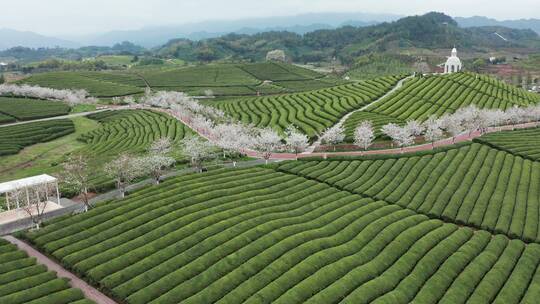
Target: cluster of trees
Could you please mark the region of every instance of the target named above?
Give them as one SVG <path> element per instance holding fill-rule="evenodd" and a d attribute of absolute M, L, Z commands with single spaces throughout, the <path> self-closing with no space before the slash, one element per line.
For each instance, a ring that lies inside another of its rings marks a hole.
<path fill-rule="evenodd" d="M 132 96 L 125 96 L 123 97 L 113 97 L 111 101 L 112 104 L 115 105 L 134 105 L 137 103 L 135 98 Z"/>
<path fill-rule="evenodd" d="M 79 61 L 61 60 L 54 58 L 40 62 L 36 65 L 31 67 L 26 67 L 24 70 L 25 73 L 37 72 L 36 70 L 44 71 L 51 70 L 60 70 L 64 71 L 79 70 L 89 70 L 96 71 L 105 70 L 111 68 L 102 60 L 91 60 Z"/>
<path fill-rule="evenodd" d="M 0 84 L 0 95 L 8 95 L 41 99 L 48 99 L 62 101 L 71 105 L 82 104 L 92 104 L 97 102 L 97 99 L 88 96 L 88 92 L 82 89 L 78 90 L 60 89 L 46 88 L 38 86 L 8 84 Z"/>
<path fill-rule="evenodd" d="M 105 165 L 103 170 L 106 175 L 114 180 L 121 197 L 124 197 L 128 186 L 138 178 L 149 176 L 153 179 L 155 184 L 159 184 L 166 171 L 175 165 L 176 161 L 171 155 L 174 149 L 179 149 L 181 154 L 189 158 L 192 166 L 198 172 L 204 172 L 203 163 L 217 157 L 219 147 L 222 151 L 224 156 L 230 157 L 236 166 L 236 157 L 241 155 L 247 148 L 256 148 L 267 161 L 275 151 L 281 151 L 288 148 L 298 154 L 308 146 L 308 138 L 293 127 L 287 128 L 287 136 L 284 143 L 278 133 L 269 128 L 259 130 L 255 134 L 253 128 L 246 128 L 239 124 L 218 124 L 211 134 L 216 137 L 213 142 L 197 136 L 187 136 L 177 146 L 167 137 L 156 140 L 149 147 L 146 155 L 138 156 L 123 153 Z M 61 179 L 64 183 L 72 188 L 80 196 L 86 212 L 91 206 L 89 196 L 89 192 L 92 186 L 91 181 L 91 171 L 88 164 L 87 156 L 81 154 L 70 157 L 64 164 L 64 170 Z"/>
<path fill-rule="evenodd" d="M 92 57 L 96 57 L 102 55 L 137 55 L 150 54 L 150 52 L 143 47 L 134 44 L 126 41 L 121 43 L 118 43 L 111 47 L 105 46 L 87 46 L 75 49 L 63 48 L 41 48 L 15 47 L 0 51 L 0 57 L 14 58 L 20 62 L 26 62 L 46 60 L 50 58 L 59 58 L 64 60 L 77 61 L 81 61 L 85 58 Z M 17 68 L 16 65 L 10 68 Z"/>
<path fill-rule="evenodd" d="M 124 197 L 128 185 L 138 178 L 145 176 L 150 176 L 154 180 L 155 184 L 159 184 L 164 173 L 175 164 L 176 160 L 170 154 L 174 145 L 168 137 L 164 137 L 153 142 L 148 149 L 147 154 L 142 156 L 136 156 L 125 153 L 120 155 L 104 166 L 104 173 L 115 181 L 116 186 L 120 191 L 121 196 Z M 61 179 L 66 185 L 71 186 L 80 197 L 85 207 L 86 212 L 91 206 L 89 200 L 89 189 L 91 189 L 91 171 L 88 164 L 87 156 L 81 154 L 70 157 L 64 164 L 64 170 Z"/>
<path fill-rule="evenodd" d="M 540 121 L 540 106 L 536 105 L 525 107 L 514 107 L 510 108 L 505 111 L 498 109 L 480 109 L 473 105 L 467 107 L 461 108 L 452 114 L 446 114 L 439 118 L 432 116 L 423 122 L 412 120 L 401 126 L 394 123 L 390 123 L 381 127 L 381 131 L 392 140 L 392 144 L 402 148 L 415 144 L 415 139 L 419 136 L 423 136 L 425 140 L 434 144 L 435 141 L 442 139 L 445 134 L 450 134 L 454 141 L 456 136 L 465 133 L 470 133 L 478 131 L 484 133 L 491 127 L 497 127 L 505 125 L 512 125 L 534 121 Z M 366 150 L 372 145 L 375 138 L 375 133 L 371 121 L 363 121 L 356 128 L 354 134 L 354 144 Z M 344 137 L 344 128 L 338 125 L 331 128 L 327 129 L 321 137 L 322 141 L 328 144 L 335 145 L 343 141 Z"/>
<path fill-rule="evenodd" d="M 228 155 L 235 161 L 236 156 L 243 154 L 248 150 L 253 150 L 258 151 L 261 156 L 268 161 L 273 153 L 277 151 L 290 151 L 296 154 L 303 152 L 309 145 L 309 138 L 293 126 L 289 126 L 285 132 L 285 139 L 283 140 L 279 133 L 270 128 L 257 128 L 251 125 L 235 122 L 222 111 L 213 107 L 203 105 L 183 92 L 162 92 L 152 93 L 148 92 L 141 101 L 144 104 L 156 107 L 170 109 L 172 115 L 178 118 L 211 142 L 224 151 L 224 154 Z"/>

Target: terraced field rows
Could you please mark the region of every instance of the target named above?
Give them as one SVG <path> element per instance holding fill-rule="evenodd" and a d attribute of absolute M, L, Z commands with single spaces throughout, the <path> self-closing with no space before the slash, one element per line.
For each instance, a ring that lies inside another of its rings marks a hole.
<path fill-rule="evenodd" d="M 143 93 L 145 88 L 149 86 L 156 90 L 171 90 L 187 92 L 192 95 L 204 95 L 206 90 L 212 90 L 215 96 L 238 96 L 247 95 L 254 96 L 258 92 L 264 94 L 271 94 L 302 91 L 329 87 L 344 82 L 337 78 L 323 75 L 313 71 L 292 65 L 272 62 L 244 64 L 215 64 L 199 66 L 154 68 L 112 72 L 75 71 L 65 72 L 53 72 L 36 74 L 19 82 L 27 84 L 62 89 L 86 89 L 90 95 L 97 97 L 108 97 L 132 95 Z M 265 80 L 273 81 L 275 83 L 262 85 Z"/>
<path fill-rule="evenodd" d="M 502 303 L 535 302 L 540 291 L 539 279 L 540 245 L 511 240 L 505 237 L 441 222 L 391 204 L 366 198 L 297 176 L 262 168 L 251 168 L 238 170 L 220 170 L 203 174 L 187 175 L 166 181 L 160 186 L 145 189 L 131 195 L 127 199 L 99 206 L 87 213 L 59 220 L 27 236 L 40 247 L 101 286 L 119 299 L 128 303 L 297 303 L 388 303 L 431 302 L 456 303 L 460 302 L 489 303 L 495 300 Z"/>
<path fill-rule="evenodd" d="M 220 64 L 180 68 L 165 70 L 157 70 L 143 71 L 139 73 L 149 82 L 150 86 L 158 90 L 171 90 L 184 91 L 196 95 L 204 95 L 205 90 L 210 89 L 215 96 L 254 95 L 258 92 L 264 94 L 273 94 L 323 88 L 333 86 L 338 79 L 327 79 L 323 75 L 316 72 L 291 65 L 271 62 L 264 63 L 244 64 Z M 267 80 L 273 81 L 272 85 L 262 83 Z"/>
<path fill-rule="evenodd" d="M 63 119 L 57 120 L 35 122 L 31 122 L 26 124 L 10 126 L 7 126 L 0 128 L 0 156 L 3 155 L 16 154 L 25 147 L 38 143 L 46 142 L 66 135 L 75 132 L 74 123 L 68 119 Z"/>
<path fill-rule="evenodd" d="M 65 304 L 69 303 L 76 304 L 92 304 L 93 302 L 84 298 L 82 291 L 70 287 L 67 281 L 58 278 L 54 272 L 49 272 L 45 266 L 36 264 L 35 258 L 30 258 L 22 251 L 18 250 L 16 246 L 11 244 L 0 238 L 0 303 L 19 304 Z"/>
<path fill-rule="evenodd" d="M 215 65 L 207 65 L 184 68 L 178 68 L 166 70 L 152 70 L 148 71 L 142 70 L 141 74 L 153 88 L 175 87 L 182 86 L 196 86 L 198 87 L 213 86 L 258 85 L 261 81 L 247 73 L 235 65 L 227 64 L 217 64 Z"/>
<path fill-rule="evenodd" d="M 66 104 L 62 102 L 20 98 L 0 97 L 0 115 L 6 114 L 4 115 L 12 118 L 9 120 L 4 118 L 4 122 L 10 122 L 14 120 L 30 120 L 63 115 L 67 115 L 71 108 Z M 0 116 L 0 123 L 2 122 L 2 118 Z"/>
<path fill-rule="evenodd" d="M 310 80 L 324 77 L 324 75 L 317 73 L 317 72 L 302 68 L 292 65 L 275 62 L 266 62 L 262 63 L 257 63 L 242 65 L 238 67 L 257 78 L 262 81 L 266 80 L 277 81 L 287 81 Z"/>
<path fill-rule="evenodd" d="M 0 113 L 0 124 L 8 123 L 13 122 L 17 121 L 16 120 L 14 117 L 6 115 L 7 114 Z"/>
<path fill-rule="evenodd" d="M 130 95 L 144 92 L 144 89 L 133 85 L 122 84 L 121 82 L 111 82 L 112 78 L 106 79 L 108 80 L 88 77 L 87 71 L 83 73 L 75 72 L 49 72 L 51 73 L 35 74 L 28 78 L 21 81 L 21 83 L 59 89 L 84 89 L 91 95 L 97 97 L 109 97 Z M 122 81 L 125 79 L 121 77 Z"/>
<path fill-rule="evenodd" d="M 514 106 L 523 106 L 540 103 L 540 95 L 531 93 L 505 84 L 492 78 L 469 73 L 455 73 L 450 75 L 434 76 L 413 79 L 407 82 L 404 87 L 381 102 L 368 108 L 366 111 L 390 116 L 400 120 L 417 119 L 424 120 L 433 115 L 440 116 L 446 113 L 453 113 L 456 109 L 473 104 L 481 108 L 498 108 L 504 110 Z"/>
<path fill-rule="evenodd" d="M 182 139 L 187 134 L 191 133 L 191 130 L 173 118 L 161 113 L 145 110 L 124 110 L 120 111 L 107 111 L 90 115 L 87 117 L 98 121 L 103 124 L 99 129 L 83 134 L 79 139 L 88 144 L 87 152 L 98 155 L 108 154 L 109 155 L 116 155 L 123 152 L 128 152 L 135 153 L 142 152 L 154 141 L 163 137 L 168 137 L 175 141 Z"/>
<path fill-rule="evenodd" d="M 234 118 L 247 123 L 252 123 L 259 127 L 271 126 L 282 131 L 293 123 L 306 134 L 312 138 L 327 128 L 335 124 L 342 116 L 351 111 L 369 103 L 381 96 L 395 85 L 400 77 L 387 77 L 363 82 L 339 86 L 308 92 L 256 98 L 247 98 L 213 102 L 207 103 L 224 111 Z"/>
<path fill-rule="evenodd" d="M 144 88 L 147 86 L 143 78 L 133 73 L 122 73 L 100 72 L 92 72 L 86 71 L 84 72 L 80 72 L 81 75 L 95 80 L 103 81 L 120 84 Z"/>
<path fill-rule="evenodd" d="M 478 144 L 474 144 L 462 148 L 420 157 L 409 157 L 381 160 L 353 161 L 305 161 L 285 163 L 279 166 L 279 170 L 312 178 L 351 192 L 382 200 L 402 206 L 426 215 L 507 235 L 513 238 L 520 238 L 529 242 L 540 242 L 539 212 L 540 208 L 540 162 L 535 162 Z"/>
<path fill-rule="evenodd" d="M 505 131 L 488 134 L 474 140 L 477 142 L 482 143 L 504 151 L 536 161 L 540 160 L 540 128 L 536 128 L 530 129 L 509 131 Z"/>

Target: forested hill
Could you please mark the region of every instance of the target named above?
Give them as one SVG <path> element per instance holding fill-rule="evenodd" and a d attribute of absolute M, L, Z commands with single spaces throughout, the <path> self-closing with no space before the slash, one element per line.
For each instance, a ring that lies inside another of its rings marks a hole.
<path fill-rule="evenodd" d="M 531 30 L 523 30 L 500 27 L 482 27 L 460 28 L 455 20 L 445 14 L 432 12 L 421 16 L 406 17 L 394 22 L 364 27 L 357 27 L 347 26 L 336 29 L 314 31 L 303 35 L 287 32 L 268 32 L 251 35 L 232 34 L 196 42 L 185 39 L 174 39 L 156 50 L 158 54 L 167 57 L 174 57 L 186 60 L 201 60 L 208 61 L 226 58 L 232 58 L 258 60 L 263 59 L 267 52 L 274 49 L 283 49 L 295 61 L 319 61 L 337 57 L 346 62 L 350 62 L 355 57 L 374 51 L 378 52 L 411 47 L 433 49 L 450 48 L 455 45 L 462 50 L 467 49 L 482 50 L 486 51 L 503 48 L 523 48 L 540 50 L 540 38 L 537 33 Z"/>

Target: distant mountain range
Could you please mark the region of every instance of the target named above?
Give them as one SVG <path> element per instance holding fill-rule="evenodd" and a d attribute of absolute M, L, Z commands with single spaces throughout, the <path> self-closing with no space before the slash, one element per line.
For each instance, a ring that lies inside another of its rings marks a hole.
<path fill-rule="evenodd" d="M 468 27 L 491 26 L 501 26 L 516 29 L 531 29 L 540 34 L 540 19 L 527 19 L 511 20 L 507 20 L 501 21 L 481 16 L 476 16 L 472 17 L 455 17 L 456 22 L 462 27 Z"/>
<path fill-rule="evenodd" d="M 50 48 L 58 47 L 65 48 L 71 48 L 80 47 L 81 45 L 75 42 L 70 41 L 53 37 L 44 36 L 33 32 L 27 31 L 21 31 L 10 29 L 2 28 L 4 29 L 0 29 L 0 49 L 6 49 L 17 46 L 23 46 L 33 48 L 47 47 Z"/>
<path fill-rule="evenodd" d="M 472 50 L 486 52 L 503 49 L 528 49 L 534 51 L 540 50 L 540 36 L 532 30 L 513 29 L 500 26 L 462 27 L 451 17 L 441 13 L 433 12 L 420 16 L 410 16 L 391 22 L 387 22 L 363 27 L 345 26 L 334 29 L 318 30 L 301 35 L 289 32 L 264 32 L 251 35 L 232 34 L 198 41 L 179 38 L 170 41 L 154 52 L 164 58 L 178 58 L 189 61 L 208 61 L 224 59 L 245 59 L 257 61 L 264 59 L 267 52 L 276 49 L 284 50 L 286 54 L 296 62 L 307 62 L 328 61 L 336 57 L 346 63 L 351 63 L 360 56 L 376 52 L 397 52 L 401 49 L 451 49 L 454 45 L 463 50 Z"/>
<path fill-rule="evenodd" d="M 402 17 L 398 15 L 384 14 L 350 13 L 320 13 L 316 14 L 305 14 L 294 16 L 283 16 L 234 20 L 218 20 L 167 26 L 147 27 L 138 30 L 116 31 L 83 37 L 65 37 L 85 45 L 97 45 L 110 46 L 121 41 L 129 41 L 148 48 L 159 46 L 174 38 L 183 38 L 193 40 L 199 40 L 219 37 L 229 33 L 246 34 L 252 34 L 270 31 L 286 31 L 301 34 L 321 29 L 331 29 L 345 25 L 364 26 L 396 20 Z"/>
<path fill-rule="evenodd" d="M 128 41 L 147 48 L 153 48 L 164 44 L 173 39 L 181 38 L 196 41 L 224 36 L 230 33 L 253 35 L 259 33 L 274 31 L 285 31 L 302 35 L 313 31 L 335 29 L 347 25 L 358 27 L 364 27 L 397 20 L 403 17 L 399 15 L 385 14 L 353 13 L 314 13 L 294 16 L 284 16 L 235 20 L 230 21 L 224 20 L 218 20 L 167 26 L 147 27 L 138 30 L 120 31 L 112 31 L 105 33 L 82 36 L 68 36 L 60 38 L 45 36 L 31 32 L 8 29 L 0 29 L 0 50 L 17 46 L 21 46 L 33 48 L 48 47 L 74 48 L 91 45 L 100 46 L 111 46 L 123 41 Z M 540 34 L 540 19 L 529 19 L 500 21 L 484 17 L 477 16 L 473 17 L 460 17 L 454 18 L 460 27 L 501 26 L 516 29 L 531 29 Z"/>

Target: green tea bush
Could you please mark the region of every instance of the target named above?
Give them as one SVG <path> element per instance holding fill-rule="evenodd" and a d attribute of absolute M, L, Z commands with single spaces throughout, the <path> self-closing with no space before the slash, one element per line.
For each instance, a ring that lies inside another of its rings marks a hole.
<path fill-rule="evenodd" d="M 353 158 L 336 158 L 325 160 L 307 160 L 295 162 L 286 162 L 277 166 L 277 170 L 287 172 L 323 182 L 354 193 L 400 205 L 431 217 L 487 230 L 498 234 L 502 234 L 532 242 L 540 242 L 539 213 L 532 210 L 540 209 L 540 185 L 537 181 L 540 174 L 540 163 L 536 162 L 479 144 L 473 143 L 462 147 L 428 153 L 401 155 L 397 157 L 381 156 L 364 157 L 357 160 Z"/>
<path fill-rule="evenodd" d="M 245 123 L 251 123 L 259 127 L 273 127 L 283 132 L 289 125 L 293 124 L 310 137 L 313 138 L 329 127 L 333 125 L 343 116 L 347 113 L 371 102 L 383 95 L 395 85 L 400 78 L 392 76 L 363 82 L 338 86 L 307 92 L 252 98 L 245 98 L 208 102 L 206 103 L 222 110 L 234 118 Z"/>
<path fill-rule="evenodd" d="M 19 251 L 16 246 L 8 243 L 7 241 L 0 239 L 0 299 L 3 303 L 18 304 L 28 303 L 59 304 L 75 303 L 80 304 L 90 304 L 94 302 L 85 299 L 82 291 L 70 287 L 69 283 L 64 279 L 59 279 L 54 272 L 47 271 L 47 266 L 36 264 L 35 258 L 29 258 L 23 251 Z"/>
<path fill-rule="evenodd" d="M 75 127 L 73 121 L 66 119 L 55 120 L 34 122 L 18 125 L 2 127 L 0 130 L 0 156 L 2 155 L 17 154 L 19 151 L 28 146 L 39 143 L 47 142 L 55 139 L 75 132 Z"/>
<path fill-rule="evenodd" d="M 504 131 L 483 135 L 482 137 L 474 139 L 474 141 L 480 143 L 488 145 L 496 149 L 502 150 L 534 161 L 540 160 L 540 128 L 532 128 L 530 129 L 508 131 Z"/>
<path fill-rule="evenodd" d="M 384 189 L 383 183 L 400 187 L 399 178 L 387 179 L 381 171 L 399 175 L 400 170 L 420 162 L 427 166 L 435 157 L 440 163 L 447 154 L 469 160 L 468 151 L 481 153 L 483 148 L 474 145 L 426 157 L 415 156 L 412 162 L 405 158 L 375 161 L 350 161 L 346 167 L 337 162 L 285 162 L 280 169 L 292 169 L 297 165 L 303 167 L 297 172 L 327 177 L 327 184 L 262 167 L 239 169 L 221 169 L 201 174 L 188 174 L 169 179 L 158 186 L 144 188 L 122 199 L 102 204 L 86 213 L 55 220 L 38 231 L 28 232 L 25 236 L 37 246 L 123 303 L 233 303 L 265 301 L 278 303 L 389 302 L 396 303 L 448 301 L 447 295 L 456 303 L 489 295 L 489 300 L 519 303 L 521 299 L 530 299 L 540 291 L 540 286 L 528 283 L 539 273 L 540 254 L 536 253 L 540 245 L 511 240 L 504 236 L 443 222 L 395 204 L 362 196 L 330 186 L 331 171 L 343 176 L 344 168 L 354 165 L 363 172 L 348 171 L 355 186 Z M 362 175 L 372 166 L 375 176 L 386 180 L 380 183 Z"/>
<path fill-rule="evenodd" d="M 516 106 L 525 106 L 540 103 L 540 95 L 531 93 L 513 86 L 504 83 L 488 76 L 470 73 L 455 73 L 451 74 L 422 77 L 416 77 L 406 82 L 405 86 L 382 101 L 369 107 L 367 111 L 399 120 L 409 120 L 413 119 L 424 120 L 432 115 L 439 116 L 448 113 L 454 113 L 458 108 L 474 105 L 480 108 L 500 109 L 504 110 Z"/>
<path fill-rule="evenodd" d="M 20 98 L 0 97 L 0 115 L 11 117 L 13 119 L 1 118 L 4 116 L 0 116 L 0 122 L 12 122 L 14 117 L 17 120 L 30 120 L 62 115 L 67 115 L 71 108 L 65 103 L 57 101 L 49 101 L 32 99 Z"/>

